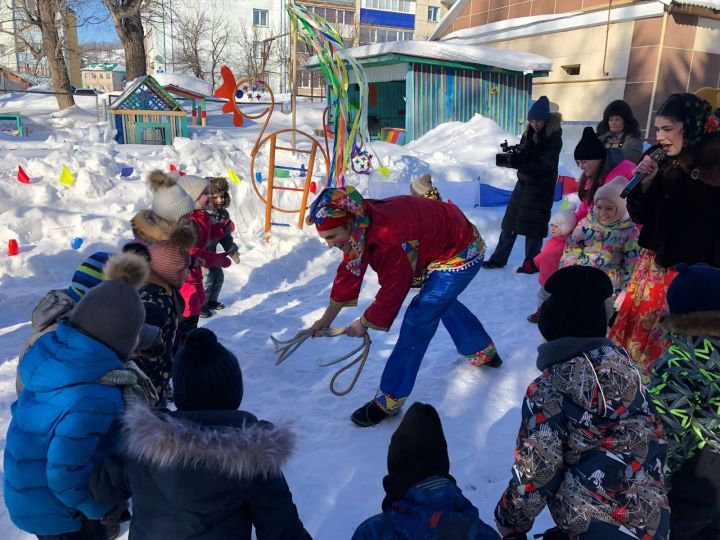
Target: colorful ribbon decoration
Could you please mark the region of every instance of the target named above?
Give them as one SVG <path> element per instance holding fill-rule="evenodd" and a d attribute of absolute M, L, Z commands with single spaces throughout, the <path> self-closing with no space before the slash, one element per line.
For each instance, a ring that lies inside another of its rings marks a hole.
<path fill-rule="evenodd" d="M 334 109 L 334 138 L 330 171 L 327 185 L 341 187 L 345 185 L 345 173 L 351 164 L 355 142 L 357 137 L 369 143 L 370 139 L 367 129 L 367 114 L 366 107 L 368 92 L 368 85 L 364 70 L 356 60 L 346 53 L 346 48 L 338 31 L 327 21 L 301 5 L 289 3 L 285 6 L 296 34 L 316 54 L 321 69 L 336 99 L 333 103 Z M 352 70 L 359 88 L 359 104 L 353 120 L 352 115 L 348 92 L 348 64 Z"/>

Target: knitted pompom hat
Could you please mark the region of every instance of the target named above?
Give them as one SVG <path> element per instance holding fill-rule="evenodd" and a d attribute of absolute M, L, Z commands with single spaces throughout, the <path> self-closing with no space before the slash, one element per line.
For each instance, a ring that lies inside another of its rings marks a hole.
<path fill-rule="evenodd" d="M 547 121 L 550 117 L 551 113 L 549 99 L 545 96 L 540 96 L 537 101 L 535 101 L 529 110 L 527 117 L 529 121 L 537 120 L 542 121 Z"/>
<path fill-rule="evenodd" d="M 104 281 L 87 292 L 73 310 L 69 318 L 69 324 L 104 344 L 115 352 L 121 360 L 127 360 L 137 345 L 140 330 L 145 320 L 145 308 L 136 289 L 143 285 L 149 274 L 149 265 L 145 259 L 135 253 L 120 253 L 109 258 L 104 270 Z"/>
<path fill-rule="evenodd" d="M 203 410 L 235 410 L 239 408 L 243 394 L 243 384 L 241 370 L 236 357 L 226 348 L 219 343 L 215 334 L 206 328 L 199 328 L 189 334 L 185 343 L 174 359 L 172 370 L 174 401 L 178 409 L 190 411 Z"/>
<path fill-rule="evenodd" d="M 77 267 L 66 293 L 76 302 L 79 302 L 86 292 L 103 281 L 103 270 L 111 254 L 107 252 L 96 252 L 91 255 Z"/>
<path fill-rule="evenodd" d="M 686 314 L 699 312 L 720 311 L 720 269 L 699 263 L 694 265 L 678 264 L 673 268 L 678 272 L 668 288 L 667 295 L 667 300 L 670 313 L 676 315 Z"/>
<path fill-rule="evenodd" d="M 153 199 L 151 205 L 151 209 L 155 214 L 171 223 L 176 223 L 183 217 L 193 212 L 195 208 L 195 201 L 177 182 L 178 175 L 175 173 L 166 173 L 160 170 L 154 170 L 149 174 L 148 179 L 149 186 L 153 194 Z"/>

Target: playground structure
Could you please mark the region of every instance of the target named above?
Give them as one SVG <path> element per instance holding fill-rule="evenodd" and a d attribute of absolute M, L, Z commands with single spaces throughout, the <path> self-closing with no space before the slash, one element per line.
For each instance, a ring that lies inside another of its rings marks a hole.
<path fill-rule="evenodd" d="M 112 119 L 111 123 L 117 130 L 116 142 L 123 144 L 143 144 L 170 145 L 177 136 L 187 137 L 187 113 L 177 101 L 151 76 L 143 76 L 134 80 L 122 94 L 112 104 L 110 110 Z"/>
<path fill-rule="evenodd" d="M 27 131 L 24 126 L 22 116 L 17 114 L 0 114 L 0 132 L 17 137 L 23 137 L 27 136 Z"/>
<path fill-rule="evenodd" d="M 208 96 L 198 92 L 173 84 L 163 86 L 165 90 L 172 95 L 182 99 L 186 99 L 191 101 L 191 117 L 192 125 L 205 127 L 207 124 L 207 106 L 206 101 Z"/>
<path fill-rule="evenodd" d="M 237 81 L 229 68 L 222 66 L 223 85 L 215 92 L 215 96 L 228 99 L 222 110 L 233 115 L 233 124 L 239 127 L 243 125 L 245 118 L 253 120 L 264 120 L 251 154 L 250 171 L 250 179 L 253 190 L 266 206 L 264 231 L 267 242 L 272 225 L 286 225 L 272 221 L 272 211 L 289 214 L 299 214 L 298 227 L 303 229 L 311 187 L 325 186 L 329 177 L 329 164 L 328 155 L 317 140 L 306 132 L 293 128 L 281 129 L 264 135 L 275 106 L 274 94 L 267 84 L 259 80 L 248 78 Z M 275 190 L 283 192 L 297 192 L 302 194 L 299 206 L 289 207 L 276 203 Z M 279 155 L 289 154 L 307 156 L 307 164 L 287 165 L 279 159 Z M 255 169 L 258 157 L 266 157 L 268 162 L 268 167 L 264 183 L 262 171 Z M 261 105 L 260 110 L 250 113 L 243 111 L 240 106 Z M 290 146 L 286 146 L 279 137 L 282 135 L 290 135 L 292 141 Z M 288 178 L 291 182 L 280 184 L 275 180 Z M 301 179 L 302 188 L 292 181 Z M 266 156 L 265 146 L 270 146 Z M 290 173 L 298 173 L 294 178 Z"/>

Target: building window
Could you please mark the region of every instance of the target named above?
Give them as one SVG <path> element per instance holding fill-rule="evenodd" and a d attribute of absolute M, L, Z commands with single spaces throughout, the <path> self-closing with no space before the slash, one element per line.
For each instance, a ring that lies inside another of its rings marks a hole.
<path fill-rule="evenodd" d="M 268 10 L 258 9 L 253 9 L 253 26 L 258 27 L 268 27 L 268 22 L 269 14 Z"/>
<path fill-rule="evenodd" d="M 574 76 L 576 76 L 580 74 L 580 69 L 581 65 L 579 64 L 575 64 L 577 65 L 565 65 L 561 66 L 564 71 L 569 75 Z"/>
<path fill-rule="evenodd" d="M 362 7 L 364 8 L 388 11 L 415 14 L 415 2 L 410 0 L 362 0 Z"/>
<path fill-rule="evenodd" d="M 360 28 L 359 40 L 361 45 L 376 43 L 381 43 L 397 41 L 413 40 L 413 32 L 409 31 L 397 30 L 389 28 L 375 27 L 369 27 L 365 26 Z"/>
<path fill-rule="evenodd" d="M 258 41 L 254 41 L 253 44 L 253 58 L 258 61 L 262 59 L 262 42 Z"/>
<path fill-rule="evenodd" d="M 438 22 L 439 18 L 439 7 L 435 6 L 428 6 L 428 21 L 431 22 Z"/>

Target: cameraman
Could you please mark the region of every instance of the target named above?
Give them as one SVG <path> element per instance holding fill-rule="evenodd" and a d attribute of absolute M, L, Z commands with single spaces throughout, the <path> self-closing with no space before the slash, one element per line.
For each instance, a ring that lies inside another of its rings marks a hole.
<path fill-rule="evenodd" d="M 558 162 L 562 144 L 561 113 L 551 113 L 548 98 L 542 95 L 531 107 L 528 113 L 528 126 L 518 147 L 508 148 L 508 153 L 497 155 L 497 165 L 517 169 L 517 181 L 501 225 L 502 230 L 494 253 L 482 266 L 487 269 L 502 268 L 506 265 L 516 239 L 517 235 L 525 236 L 525 259 L 522 265 L 517 269 L 518 273 L 532 274 L 539 271 L 532 260 L 540 252 L 543 239 L 547 234 L 558 174 Z"/>

